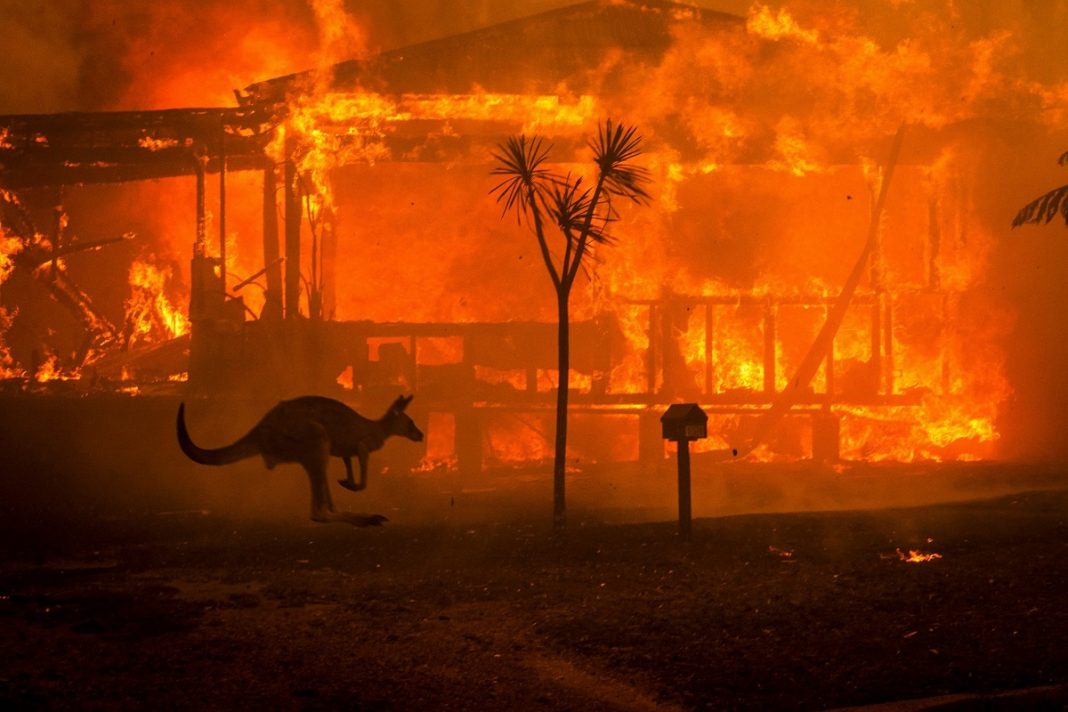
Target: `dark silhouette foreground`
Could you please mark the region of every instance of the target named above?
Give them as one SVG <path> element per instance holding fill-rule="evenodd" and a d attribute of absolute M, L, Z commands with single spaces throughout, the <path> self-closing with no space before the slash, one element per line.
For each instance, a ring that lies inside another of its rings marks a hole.
<path fill-rule="evenodd" d="M 269 470 L 279 463 L 298 463 L 307 471 L 311 489 L 311 520 L 318 522 L 343 522 L 358 526 L 377 526 L 388 520 L 382 515 L 364 515 L 335 511 L 327 479 L 327 469 L 330 456 L 340 457 L 344 461 L 347 477 L 338 483 L 354 492 L 366 489 L 368 454 L 381 448 L 388 436 L 402 436 L 419 443 L 424 435 L 404 411 L 414 396 L 399 397 L 379 420 L 367 419 L 340 401 L 320 396 L 306 396 L 281 402 L 273 408 L 246 434 L 230 445 L 213 449 L 200 448 L 192 440 L 185 425 L 184 403 L 180 404 L 177 417 L 177 438 L 182 451 L 195 462 L 206 465 L 223 465 L 260 455 Z M 355 455 L 360 464 L 360 481 L 355 482 L 351 460 Z"/>

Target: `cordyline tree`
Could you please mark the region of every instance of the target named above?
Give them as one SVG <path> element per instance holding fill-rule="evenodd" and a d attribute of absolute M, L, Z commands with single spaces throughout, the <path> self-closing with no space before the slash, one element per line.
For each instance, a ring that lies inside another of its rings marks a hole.
<path fill-rule="evenodd" d="M 606 229 L 614 218 L 612 199 L 621 198 L 638 203 L 648 202 L 649 196 L 643 186 L 649 182 L 648 170 L 631 163 L 641 154 L 641 137 L 634 127 L 614 123 L 609 119 L 599 126 L 596 138 L 588 142 L 597 171 L 592 181 L 584 181 L 582 177 L 554 173 L 546 167 L 551 146 L 539 137 L 516 136 L 499 145 L 494 157 L 497 164 L 491 174 L 504 177 L 492 190 L 505 214 L 512 210 L 520 223 L 525 223 L 533 230 L 557 297 L 558 327 L 558 377 L 553 482 L 553 521 L 555 530 L 565 525 L 565 478 L 569 373 L 569 297 L 579 271 L 594 245 L 608 245 L 614 241 Z M 550 243 L 548 230 L 560 235 Z"/>
<path fill-rule="evenodd" d="M 1013 220 L 1012 227 L 1014 227 L 1028 223 L 1042 224 L 1051 222 L 1058 214 L 1063 217 L 1066 225 L 1068 225 L 1068 184 L 1054 189 L 1030 202 L 1019 211 Z M 1068 164 L 1068 151 L 1058 158 L 1058 163 L 1063 166 Z"/>

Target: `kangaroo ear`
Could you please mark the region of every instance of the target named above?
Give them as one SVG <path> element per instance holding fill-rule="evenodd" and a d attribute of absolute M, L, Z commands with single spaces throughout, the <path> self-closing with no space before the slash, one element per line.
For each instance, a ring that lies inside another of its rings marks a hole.
<path fill-rule="evenodd" d="M 404 411 L 410 403 L 414 397 L 414 394 L 406 398 L 402 396 L 398 398 L 398 405 L 397 407 L 398 411 Z"/>

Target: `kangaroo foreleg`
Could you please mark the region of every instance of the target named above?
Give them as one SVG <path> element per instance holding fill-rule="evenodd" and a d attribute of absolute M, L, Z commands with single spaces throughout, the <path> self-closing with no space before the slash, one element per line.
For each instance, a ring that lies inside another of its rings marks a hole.
<path fill-rule="evenodd" d="M 357 455 L 360 468 L 360 479 L 358 483 L 354 480 L 352 465 L 350 457 L 344 457 L 347 473 L 347 479 L 338 481 L 340 485 L 352 491 L 360 491 L 366 488 L 367 484 L 367 473 L 369 453 L 360 450 Z"/>
<path fill-rule="evenodd" d="M 346 468 L 346 479 L 337 481 L 341 486 L 352 491 L 358 491 L 362 489 L 366 486 L 365 479 L 361 474 L 361 481 L 358 486 L 356 482 L 355 483 L 351 459 L 349 456 L 345 456 L 342 458 Z"/>

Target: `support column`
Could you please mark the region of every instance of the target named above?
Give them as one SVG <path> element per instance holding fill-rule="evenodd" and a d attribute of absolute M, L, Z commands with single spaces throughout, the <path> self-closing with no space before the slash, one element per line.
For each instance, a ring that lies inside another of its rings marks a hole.
<path fill-rule="evenodd" d="M 220 127 L 219 168 L 219 274 L 224 293 L 226 291 L 227 262 L 226 225 L 226 159 L 225 130 Z"/>
<path fill-rule="evenodd" d="M 769 301 L 766 306 L 764 335 L 765 339 L 764 352 L 764 392 L 769 398 L 774 396 L 777 392 L 776 381 L 776 307 Z"/>
<path fill-rule="evenodd" d="M 337 248 L 336 217 L 332 211 L 323 216 L 321 231 L 321 264 L 320 281 L 322 314 L 323 320 L 332 320 L 336 312 L 336 262 Z"/>
<path fill-rule="evenodd" d="M 714 309 L 714 305 L 710 302 L 705 304 L 705 388 L 704 392 L 707 397 L 715 393 L 714 380 L 715 376 L 714 351 L 715 344 L 714 333 L 715 324 Z"/>
<path fill-rule="evenodd" d="M 285 319 L 297 319 L 300 315 L 301 280 L 300 275 L 301 253 L 301 226 L 302 212 L 297 169 L 293 159 L 295 148 L 294 142 L 287 136 L 285 143 L 284 185 L 285 207 Z"/>
<path fill-rule="evenodd" d="M 262 233 L 264 266 L 266 271 L 266 286 L 265 303 L 261 318 L 272 320 L 281 319 L 283 311 L 282 261 L 279 249 L 279 242 L 276 193 L 277 183 L 274 164 L 269 164 L 263 171 L 263 226 Z"/>

